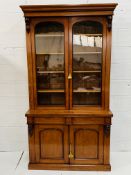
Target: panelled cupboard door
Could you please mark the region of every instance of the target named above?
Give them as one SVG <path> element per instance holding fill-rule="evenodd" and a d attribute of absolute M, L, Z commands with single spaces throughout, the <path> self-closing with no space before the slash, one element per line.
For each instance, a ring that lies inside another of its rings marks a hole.
<path fill-rule="evenodd" d="M 68 140 L 68 127 L 63 125 L 36 125 L 35 132 L 35 141 L 36 159 L 37 163 L 67 163 L 68 161 Z"/>
<path fill-rule="evenodd" d="M 103 163 L 103 126 L 101 125 L 75 125 L 70 127 L 70 157 L 71 155 L 70 162 L 72 164 L 99 164 Z"/>

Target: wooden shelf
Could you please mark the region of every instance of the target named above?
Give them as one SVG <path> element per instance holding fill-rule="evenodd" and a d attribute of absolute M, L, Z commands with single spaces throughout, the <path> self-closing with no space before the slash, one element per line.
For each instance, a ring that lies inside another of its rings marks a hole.
<path fill-rule="evenodd" d="M 73 54 L 102 54 L 102 52 L 73 52 Z"/>
<path fill-rule="evenodd" d="M 60 73 L 64 73 L 64 71 L 37 71 L 37 73 L 41 74 L 45 74 L 50 73 L 51 74 L 56 73 L 54 74 Z M 73 71 L 73 73 L 101 73 L 101 70 L 93 70 L 95 71 L 92 70 L 90 71 Z"/>
<path fill-rule="evenodd" d="M 73 73 L 100 73 L 102 71 L 100 70 L 93 70 L 95 71 L 92 70 L 90 71 L 73 71 Z"/>
<path fill-rule="evenodd" d="M 64 34 L 55 34 L 57 35 L 53 34 L 55 35 L 51 34 L 35 34 L 35 37 L 61 37 L 62 36 L 63 38 Z M 87 36 L 102 36 L 102 34 L 72 34 L 75 35 L 77 35 L 84 36 L 82 35 Z"/>
<path fill-rule="evenodd" d="M 62 89 L 54 89 L 56 90 L 52 89 L 54 90 L 39 90 L 36 92 L 41 93 L 61 93 L 66 92 Z M 73 90 L 74 93 L 98 93 L 102 91 L 100 90 L 94 90 L 90 89 L 92 90 L 84 89 L 86 90 Z"/>
<path fill-rule="evenodd" d="M 75 52 L 72 54 L 102 54 L 102 52 Z M 36 55 L 64 55 L 64 53 L 36 53 Z"/>
<path fill-rule="evenodd" d="M 64 55 L 64 53 L 36 53 L 36 55 Z"/>
<path fill-rule="evenodd" d="M 56 73 L 60 74 L 65 72 L 63 71 L 37 71 L 37 73 L 42 74 L 55 74 L 53 73 L 58 74 Z M 91 70 L 93 71 L 73 71 L 73 73 L 101 73 L 101 70 L 93 70 L 95 71 Z"/>
<path fill-rule="evenodd" d="M 99 33 L 97 34 L 75 34 L 73 35 L 78 35 L 91 36 L 101 36 L 103 35 Z"/>
<path fill-rule="evenodd" d="M 60 73 L 64 73 L 64 71 L 37 71 L 37 73 L 42 74 L 51 73 L 49 74 L 56 73 L 54 74 Z"/>
<path fill-rule="evenodd" d="M 47 90 L 49 89 L 45 90 L 41 89 L 43 90 L 37 90 L 37 92 L 42 93 L 61 93 L 65 92 L 64 89 L 59 89 Z"/>
<path fill-rule="evenodd" d="M 94 90 L 90 89 L 92 90 L 84 89 L 86 90 L 73 90 L 74 93 L 89 93 L 87 92 L 92 93 L 98 93 L 102 91 L 100 90 Z"/>
<path fill-rule="evenodd" d="M 52 34 L 35 34 L 35 37 L 58 37 L 62 36 L 63 37 L 65 35 L 59 34 L 54 35 Z"/>

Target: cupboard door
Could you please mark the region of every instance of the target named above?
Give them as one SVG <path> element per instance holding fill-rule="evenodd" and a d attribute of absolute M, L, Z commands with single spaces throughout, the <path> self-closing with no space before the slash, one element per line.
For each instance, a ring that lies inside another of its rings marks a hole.
<path fill-rule="evenodd" d="M 70 162 L 72 164 L 99 164 L 103 163 L 103 126 L 101 125 L 75 125 L 70 127 L 70 152 L 69 156 L 71 153 Z"/>
<path fill-rule="evenodd" d="M 37 102 L 36 102 L 39 107 L 66 107 L 67 109 L 68 103 L 68 84 L 67 80 L 68 66 L 68 45 L 66 44 L 68 39 L 67 31 L 68 29 L 68 24 L 66 19 L 65 18 L 57 19 L 47 19 L 49 18 L 41 20 L 35 24 L 34 29 L 35 41 L 34 39 L 35 57 L 35 68 L 34 68 L 36 72 L 36 96 Z"/>
<path fill-rule="evenodd" d="M 67 126 L 59 125 L 36 125 L 35 134 L 35 141 L 36 157 L 36 161 L 39 163 L 67 163 L 68 161 L 68 128 Z"/>
<path fill-rule="evenodd" d="M 103 68 L 104 62 L 103 60 L 105 52 L 103 49 L 103 24 L 102 17 L 100 20 L 96 20 L 96 18 L 84 17 L 86 18 L 75 18 L 75 17 L 70 20 L 70 29 L 72 29 L 72 32 L 70 32 L 70 47 L 69 45 L 70 51 L 70 64 L 72 68 L 71 67 L 70 72 L 72 75 L 72 79 L 70 82 L 70 100 L 71 102 L 70 107 L 95 106 L 101 106 L 102 104 L 102 84 L 104 81 L 102 82 L 102 74 Z"/>

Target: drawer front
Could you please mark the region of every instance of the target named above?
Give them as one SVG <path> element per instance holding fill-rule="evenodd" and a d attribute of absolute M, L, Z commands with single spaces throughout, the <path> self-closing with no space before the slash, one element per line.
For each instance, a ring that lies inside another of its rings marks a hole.
<path fill-rule="evenodd" d="M 37 124 L 63 124 L 70 125 L 74 124 L 72 125 L 77 124 L 111 124 L 111 118 L 94 117 L 80 117 L 74 116 L 62 117 L 64 116 L 60 117 L 56 117 L 56 116 L 54 117 L 35 117 L 34 119 L 34 123 Z"/>
<path fill-rule="evenodd" d="M 35 118 L 34 121 L 35 124 L 64 124 L 65 122 L 65 118 L 63 117 L 38 117 L 40 118 Z"/>
<path fill-rule="evenodd" d="M 97 118 L 91 117 L 86 118 L 88 117 L 74 117 L 76 118 L 72 118 L 72 124 L 104 124 L 105 121 L 104 118 L 99 118 L 95 117 Z"/>

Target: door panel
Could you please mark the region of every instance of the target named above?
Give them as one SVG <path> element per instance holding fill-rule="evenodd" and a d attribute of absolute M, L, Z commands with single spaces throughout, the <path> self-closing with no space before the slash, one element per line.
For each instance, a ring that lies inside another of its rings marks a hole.
<path fill-rule="evenodd" d="M 54 158 L 54 157 L 60 159 L 63 157 L 63 151 L 62 138 L 63 140 L 62 136 L 63 132 L 62 134 L 61 130 L 58 129 L 54 131 L 54 127 L 53 129 L 49 129 L 49 128 L 41 132 L 40 136 L 41 144 L 40 150 L 41 152 L 41 156 L 42 160 L 43 158 L 47 159 Z"/>
<path fill-rule="evenodd" d="M 72 78 L 70 81 L 70 108 L 74 107 L 78 107 L 97 106 L 102 106 L 104 101 L 102 101 L 104 96 L 103 92 L 104 82 L 103 76 L 104 68 L 104 60 L 105 50 L 103 50 L 103 45 L 104 39 L 103 39 L 106 34 L 105 31 L 102 18 L 98 18 L 97 21 L 95 17 L 80 17 L 78 18 L 74 17 L 70 19 L 69 30 L 70 41 L 69 43 L 70 55 L 70 69 L 69 69 L 71 76 L 72 74 Z"/>
<path fill-rule="evenodd" d="M 103 126 L 99 125 L 75 125 L 70 127 L 70 142 L 71 146 L 70 147 L 71 150 L 70 151 L 72 154 L 73 155 L 71 159 L 70 160 L 71 164 L 101 164 L 103 161 Z"/>
<path fill-rule="evenodd" d="M 75 133 L 74 137 L 75 143 L 75 158 L 78 159 L 84 159 L 97 158 L 98 156 L 98 149 L 97 151 L 98 145 L 98 132 L 92 130 L 82 129 L 78 129 Z M 89 139 L 92 138 L 94 139 Z M 80 138 L 82 139 L 79 139 Z"/>
<path fill-rule="evenodd" d="M 59 125 L 37 125 L 36 128 L 35 136 L 36 144 L 36 156 L 37 162 L 42 163 L 67 163 L 68 161 L 68 128 L 67 126 Z"/>
<path fill-rule="evenodd" d="M 34 26 L 32 33 L 32 35 L 34 38 L 33 52 L 34 60 L 33 58 L 34 64 L 34 74 L 36 81 L 35 79 L 36 84 L 34 88 L 35 92 L 36 105 L 39 107 L 49 108 L 49 107 L 53 108 L 57 107 L 58 108 L 68 108 L 68 95 L 69 97 L 68 88 L 68 82 L 67 78 L 68 68 L 68 43 L 68 30 L 68 22 L 66 18 L 60 18 L 56 19 L 52 18 L 53 19 L 49 18 L 45 19 L 36 19 L 33 24 Z"/>
<path fill-rule="evenodd" d="M 36 54 L 37 84 L 37 100 L 39 105 L 51 106 L 58 105 L 65 105 L 65 76 L 64 69 L 65 71 L 64 64 L 64 27 L 62 24 L 55 22 L 46 22 L 38 24 L 37 25 L 35 29 L 35 36 L 36 50 Z"/>

